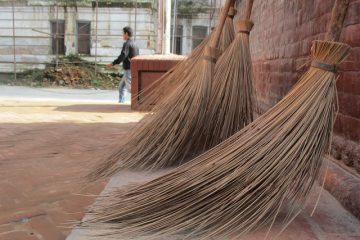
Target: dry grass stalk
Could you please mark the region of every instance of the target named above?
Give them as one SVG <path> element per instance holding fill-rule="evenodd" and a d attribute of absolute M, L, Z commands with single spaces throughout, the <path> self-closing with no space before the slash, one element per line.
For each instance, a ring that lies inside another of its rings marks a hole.
<path fill-rule="evenodd" d="M 286 97 L 265 114 L 225 141 L 191 161 L 179 167 L 169 174 L 149 182 L 141 186 L 115 191 L 108 196 L 102 197 L 89 214 L 89 220 L 81 225 L 91 229 L 105 230 L 106 234 L 115 237 L 127 235 L 145 235 L 150 238 L 162 235 L 192 232 L 186 239 L 191 239 L 195 235 L 201 235 L 205 240 L 213 236 L 234 234 L 241 236 L 258 227 L 271 222 L 276 218 L 279 209 L 286 204 L 303 204 L 319 173 L 323 155 L 328 152 L 331 134 L 336 108 L 336 74 L 312 66 L 303 76 Z M 329 64 L 340 64 L 348 54 L 350 47 L 341 43 L 322 41 L 315 41 L 312 48 L 312 59 Z M 289 219 L 296 213 L 291 212 Z"/>
<path fill-rule="evenodd" d="M 207 106 L 209 102 L 215 66 L 215 61 L 218 55 L 216 47 L 219 41 L 221 32 L 226 20 L 230 5 L 233 4 L 233 0 L 228 0 L 224 9 L 220 23 L 204 50 L 201 60 L 194 62 L 185 79 L 178 83 L 171 95 L 165 97 L 155 106 L 153 114 L 149 114 L 139 123 L 137 127 L 120 147 L 104 161 L 97 165 L 91 173 L 87 175 L 87 179 L 94 181 L 111 176 L 115 173 L 124 168 L 159 168 L 181 164 L 190 153 L 199 136 L 201 136 L 205 118 Z"/>

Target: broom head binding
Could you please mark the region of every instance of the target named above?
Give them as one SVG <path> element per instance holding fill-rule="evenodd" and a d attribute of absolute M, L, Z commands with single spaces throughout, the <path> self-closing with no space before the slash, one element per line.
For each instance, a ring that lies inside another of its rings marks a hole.
<path fill-rule="evenodd" d="M 217 60 L 220 55 L 220 53 L 219 49 L 215 48 L 211 46 L 206 46 L 204 50 L 204 54 L 203 59 L 208 61 L 216 63 Z"/>
<path fill-rule="evenodd" d="M 228 13 L 228 17 L 229 17 L 233 19 L 234 17 L 237 13 L 237 9 L 233 7 L 231 7 Z"/>
<path fill-rule="evenodd" d="M 244 33 L 249 34 L 253 27 L 254 23 L 252 21 L 248 20 L 239 20 L 236 24 L 236 28 L 238 33 Z"/>
<path fill-rule="evenodd" d="M 325 63 L 315 60 L 313 60 L 311 64 L 311 67 L 321 69 L 325 71 L 327 71 L 335 73 L 337 72 L 337 65 L 333 64 L 329 64 Z"/>

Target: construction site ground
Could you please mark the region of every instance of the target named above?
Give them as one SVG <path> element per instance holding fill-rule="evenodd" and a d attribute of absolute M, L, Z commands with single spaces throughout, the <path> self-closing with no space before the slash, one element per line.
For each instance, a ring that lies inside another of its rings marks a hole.
<path fill-rule="evenodd" d="M 143 117 L 142 113 L 130 111 L 130 106 L 116 104 L 116 91 L 106 92 L 100 97 L 93 92 L 86 90 L 76 92 L 64 90 L 51 94 L 59 97 L 51 98 L 45 92 L 45 96 L 29 88 L 20 88 L 0 87 L 0 240 L 60 240 L 64 239 L 79 240 L 89 239 L 87 231 L 72 230 L 73 224 L 84 217 L 85 208 L 94 202 L 97 196 L 104 189 L 106 182 L 90 186 L 84 186 L 82 175 L 90 169 L 93 164 L 117 146 L 127 132 Z M 312 239 L 323 240 L 351 240 L 360 239 L 360 222 L 342 207 L 327 191 L 323 191 L 314 215 L 310 216 L 321 188 L 315 187 L 308 206 L 277 239 L 289 240 L 294 239 L 308 240 Z M 146 181 L 167 171 L 162 171 L 151 174 L 144 172 L 129 172 L 125 171 L 113 178 L 107 186 L 107 190 L 134 182 Z M 245 237 L 246 240 L 264 239 L 268 228 L 264 228 Z M 281 228 L 279 223 L 275 223 L 269 239 L 274 238 Z M 172 239 L 182 239 L 182 236 L 177 236 Z"/>

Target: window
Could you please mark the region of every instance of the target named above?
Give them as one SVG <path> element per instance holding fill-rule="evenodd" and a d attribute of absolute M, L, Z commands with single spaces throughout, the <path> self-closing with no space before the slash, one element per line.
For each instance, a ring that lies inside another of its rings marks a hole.
<path fill-rule="evenodd" d="M 77 24 L 77 50 L 79 54 L 90 54 L 91 40 L 91 33 L 90 35 L 91 27 L 91 22 L 87 21 L 78 21 Z"/>
<path fill-rule="evenodd" d="M 192 31 L 192 47 L 193 49 L 197 47 L 206 37 L 207 35 L 208 27 L 202 26 L 193 26 Z"/>
<path fill-rule="evenodd" d="M 51 21 L 51 25 L 52 43 L 52 54 L 57 54 L 64 55 L 65 53 L 65 22 L 63 21 Z"/>
<path fill-rule="evenodd" d="M 177 29 L 175 33 L 175 40 L 174 45 L 175 51 L 173 51 L 173 44 L 172 46 L 173 38 L 173 26 L 171 26 L 171 52 L 174 53 L 178 54 L 182 54 L 182 46 L 183 30 L 183 26 L 179 25 L 176 27 Z"/>

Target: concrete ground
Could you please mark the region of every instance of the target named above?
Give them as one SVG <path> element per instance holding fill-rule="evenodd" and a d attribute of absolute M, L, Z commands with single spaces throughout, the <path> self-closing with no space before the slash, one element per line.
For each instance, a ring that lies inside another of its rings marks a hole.
<path fill-rule="evenodd" d="M 9 100 L 32 101 L 50 101 L 73 102 L 87 102 L 100 103 L 98 102 L 107 103 L 116 103 L 118 99 L 118 92 L 113 90 L 99 90 L 79 89 L 57 88 L 35 88 L 16 86 L 8 86 L 2 85 L 0 88 L 0 100 Z"/>
<path fill-rule="evenodd" d="M 37 94 L 41 89 L 31 89 L 9 88 L 4 92 L 4 88 L 0 86 L 0 240 L 63 240 L 68 236 L 68 240 L 79 240 L 89 239 L 85 232 L 76 230 L 71 233 L 71 222 L 80 220 L 84 215 L 84 209 L 95 201 L 94 195 L 99 194 L 104 187 L 103 182 L 85 189 L 80 180 L 82 175 L 89 170 L 92 164 L 106 153 L 116 147 L 117 143 L 131 127 L 142 118 L 143 114 L 131 111 L 129 106 L 107 103 L 94 97 L 90 97 L 80 90 L 70 100 L 65 97 L 74 92 L 65 90 L 56 91 L 57 98 Z M 318 187 L 314 192 L 309 206 L 285 231 L 278 239 L 289 240 L 287 239 L 350 240 L 360 239 L 360 222 L 345 210 L 341 206 L 328 192 L 324 191 L 321 197 L 318 208 L 313 218 L 309 214 L 319 193 Z M 142 172 L 123 172 L 118 176 L 113 178 L 108 185 L 108 190 L 115 186 L 119 187 L 130 182 L 144 181 L 165 173 L 159 172 L 152 175 Z M 263 229 L 243 239 L 249 240 L 263 239 L 267 229 Z M 275 225 L 273 235 L 280 229 L 279 225 Z M 111 101 L 116 102 L 116 91 L 113 91 L 114 97 Z M 61 101 L 63 95 L 66 101 Z M 14 91 L 18 93 L 11 95 Z M 106 239 L 102 237 L 97 239 Z"/>

